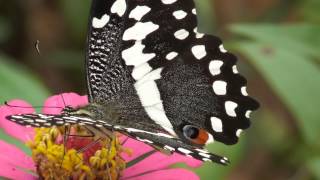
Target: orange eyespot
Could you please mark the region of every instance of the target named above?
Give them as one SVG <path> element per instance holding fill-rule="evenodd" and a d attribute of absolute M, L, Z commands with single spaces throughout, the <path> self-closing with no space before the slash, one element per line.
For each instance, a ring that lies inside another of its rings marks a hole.
<path fill-rule="evenodd" d="M 195 127 L 190 125 L 187 125 L 183 127 L 183 132 L 184 136 L 192 142 L 196 144 L 203 145 L 207 142 L 209 138 L 209 134 L 206 130 Z"/>

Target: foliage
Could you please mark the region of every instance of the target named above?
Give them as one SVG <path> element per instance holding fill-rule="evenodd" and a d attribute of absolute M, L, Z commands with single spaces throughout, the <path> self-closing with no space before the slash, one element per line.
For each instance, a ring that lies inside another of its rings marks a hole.
<path fill-rule="evenodd" d="M 4 55 L 0 54 L 0 77 L 1 81 L 0 92 L 1 96 L 0 97 L 0 102 L 4 102 L 13 99 L 24 99 L 33 104 L 42 104 L 44 100 L 45 100 L 49 93 L 48 92 L 34 75 L 24 67 L 15 63 L 8 57 Z"/>
<path fill-rule="evenodd" d="M 320 113 L 319 109 L 320 75 L 319 67 L 320 59 L 320 18 L 319 14 L 320 6 L 320 0 L 311 0 L 279 1 L 275 0 L 265 1 L 260 0 L 235 2 L 206 0 L 196 0 L 199 17 L 200 31 L 222 36 L 228 50 L 241 54 L 238 63 L 240 72 L 249 77 L 248 88 L 250 94 L 254 94 L 260 100 L 261 106 L 260 111 L 252 117 L 252 126 L 237 145 L 231 146 L 217 144 L 207 147 L 214 153 L 226 155 L 231 159 L 232 165 L 228 167 L 223 167 L 206 163 L 202 168 L 194 170 L 204 179 L 221 179 L 242 176 L 242 180 L 248 177 L 259 178 L 264 175 L 268 179 L 294 178 L 303 174 L 304 179 L 320 179 L 320 144 L 318 140 L 320 136 Z M 43 66 L 49 66 L 61 88 L 74 91 L 85 91 L 77 86 L 84 79 L 83 68 L 84 51 L 87 27 L 87 19 L 90 1 L 62 0 L 47 6 L 53 7 L 55 15 L 62 20 L 61 26 L 65 29 L 64 34 L 55 35 L 62 38 L 62 44 L 53 44 L 51 49 L 44 49 L 44 62 L 35 62 L 30 55 L 34 48 L 28 48 L 32 42 L 16 42 L 18 38 L 34 34 L 25 30 L 15 29 L 22 21 L 12 21 L 16 18 L 8 17 L 0 11 L 0 82 L 0 102 L 17 98 L 26 100 L 36 105 L 41 105 L 43 100 L 48 96 L 48 89 L 54 89 L 50 87 L 45 88 L 39 80 L 43 74 L 39 69 Z M 25 14 L 21 11 L 21 16 L 25 15 L 24 22 L 32 21 L 32 11 L 26 7 L 21 8 L 21 4 L 8 1 L 4 7 L 20 7 Z M 268 10 L 252 15 L 254 11 L 262 7 Z M 0 139 L 8 140 L 9 137 L 0 131 Z M 22 148 L 24 146 L 11 139 L 11 142 Z M 43 78 L 44 84 L 50 84 L 50 79 Z M 230 22 L 221 23 L 221 19 L 225 21 L 231 18 Z M 37 11 L 47 12 L 39 7 Z M 230 24 L 227 28 L 220 24 Z M 228 8 L 220 7 L 225 4 Z M 246 166 L 253 167 L 246 170 Z M 32 36 L 24 39 L 32 39 Z M 50 42 L 40 42 L 45 44 Z M 256 162 L 251 162 L 257 158 Z"/>

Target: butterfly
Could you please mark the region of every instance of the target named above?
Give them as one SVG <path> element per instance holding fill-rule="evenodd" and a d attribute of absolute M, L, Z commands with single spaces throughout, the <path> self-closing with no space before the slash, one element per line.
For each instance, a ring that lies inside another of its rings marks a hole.
<path fill-rule="evenodd" d="M 250 113 L 259 107 L 259 103 L 249 96 L 246 90 L 246 79 L 239 74 L 236 65 L 236 57 L 225 50 L 220 39 L 214 36 L 197 32 L 197 18 L 195 6 L 193 0 L 93 0 L 89 22 L 86 55 L 86 75 L 89 101 L 88 105 L 81 107 L 64 109 L 60 115 L 36 114 L 23 114 L 8 116 L 8 119 L 22 125 L 41 127 L 60 126 L 70 124 L 84 125 L 99 132 L 112 131 L 117 131 L 165 152 L 170 153 L 176 152 L 203 161 L 210 161 L 225 165 L 230 162 L 227 158 L 212 153 L 206 150 L 205 146 L 216 141 L 229 145 L 237 143 L 240 133 L 250 126 Z"/>

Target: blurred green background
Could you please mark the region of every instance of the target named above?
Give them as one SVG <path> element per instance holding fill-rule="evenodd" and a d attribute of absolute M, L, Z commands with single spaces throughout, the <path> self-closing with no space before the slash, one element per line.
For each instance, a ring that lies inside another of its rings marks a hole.
<path fill-rule="evenodd" d="M 320 76 L 319 62 L 320 58 L 320 0 L 196 0 L 199 17 L 200 31 L 216 35 L 222 38 L 227 49 L 235 53 L 239 58 L 239 71 L 248 78 L 248 92 L 260 101 L 261 109 L 253 115 L 251 128 L 244 133 L 239 143 L 233 146 L 228 146 L 216 144 L 208 147 L 211 151 L 226 155 L 232 160 L 232 166 L 222 167 L 218 165 L 206 164 L 200 169 L 194 170 L 204 179 L 288 179 L 292 180 L 301 179 L 320 179 Z M 7 1 L 1 0 L 0 8 L 0 102 L 12 99 L 24 99 L 35 105 L 41 105 L 49 95 L 71 91 L 85 94 L 84 61 L 84 53 L 88 14 L 91 0 L 17 0 Z M 36 52 L 34 44 L 39 39 L 41 56 Z M 11 138 L 0 132 L 0 138 Z"/>

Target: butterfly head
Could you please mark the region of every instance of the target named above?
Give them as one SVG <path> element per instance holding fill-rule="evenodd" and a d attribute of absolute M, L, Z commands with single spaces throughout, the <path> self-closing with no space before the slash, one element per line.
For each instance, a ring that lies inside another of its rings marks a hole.
<path fill-rule="evenodd" d="M 87 105 L 82 107 L 77 108 L 73 108 L 68 106 L 63 109 L 62 114 L 69 115 L 84 117 L 85 117 L 97 120 L 103 120 L 109 122 L 118 119 L 118 114 L 115 108 L 111 105 L 103 105 L 96 103 L 91 103 Z"/>
<path fill-rule="evenodd" d="M 71 114 L 77 111 L 77 108 L 74 108 L 70 106 L 66 106 L 62 109 L 61 114 Z"/>

